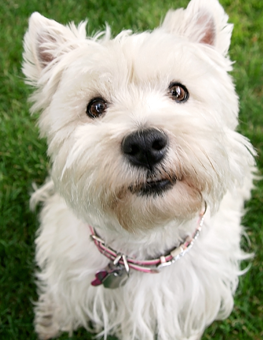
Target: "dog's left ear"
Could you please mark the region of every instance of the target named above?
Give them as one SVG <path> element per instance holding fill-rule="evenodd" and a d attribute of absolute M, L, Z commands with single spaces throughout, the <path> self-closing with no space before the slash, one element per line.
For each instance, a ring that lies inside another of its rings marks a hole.
<path fill-rule="evenodd" d="M 218 0 L 191 0 L 186 10 L 181 9 L 173 11 L 168 11 L 168 12 L 161 27 L 171 33 L 188 38 L 190 41 L 209 45 L 213 47 L 225 56 L 227 53 L 230 45 L 231 35 L 233 29 L 233 25 L 227 23 L 228 17 L 223 8 L 219 3 Z"/>
<path fill-rule="evenodd" d="M 31 15 L 29 22 L 29 28 L 24 38 L 24 51 L 23 58 L 24 56 L 23 70 L 28 82 L 34 85 L 37 85 L 39 79 L 46 70 L 53 67 L 64 55 L 77 48 L 86 37 L 86 32 L 85 30 L 86 22 L 83 22 L 77 27 L 73 24 L 66 26 L 60 24 L 53 20 L 48 19 L 36 12 Z"/>

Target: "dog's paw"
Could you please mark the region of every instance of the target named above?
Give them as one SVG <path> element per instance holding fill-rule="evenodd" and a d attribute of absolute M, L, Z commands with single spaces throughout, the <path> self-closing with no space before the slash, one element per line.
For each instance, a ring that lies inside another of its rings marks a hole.
<path fill-rule="evenodd" d="M 187 338 L 183 339 L 184 340 L 201 340 L 202 333 L 197 333 L 199 334 L 195 334 Z"/>
<path fill-rule="evenodd" d="M 35 321 L 34 319 L 35 326 L 35 330 L 38 335 L 39 340 L 45 340 L 53 338 L 59 336 L 60 332 L 59 329 L 60 329 L 58 324 L 55 319 L 54 315 L 54 311 L 55 309 L 51 302 L 45 297 L 42 296 L 39 300 L 39 301 L 35 309 Z"/>

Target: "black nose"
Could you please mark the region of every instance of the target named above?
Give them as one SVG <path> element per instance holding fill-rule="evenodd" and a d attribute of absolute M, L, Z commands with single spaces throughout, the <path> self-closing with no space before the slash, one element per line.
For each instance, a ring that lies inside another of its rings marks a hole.
<path fill-rule="evenodd" d="M 168 143 L 168 139 L 165 133 L 155 129 L 149 129 L 145 130 L 141 130 L 133 133 L 124 138 L 122 142 L 122 152 L 132 165 L 139 167 L 144 167 L 152 170 L 154 165 L 160 162 L 164 157 L 166 153 Z"/>

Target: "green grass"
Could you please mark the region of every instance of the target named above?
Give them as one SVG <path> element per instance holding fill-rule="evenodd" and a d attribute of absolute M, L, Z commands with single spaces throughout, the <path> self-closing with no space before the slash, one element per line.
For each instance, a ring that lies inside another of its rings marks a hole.
<path fill-rule="evenodd" d="M 89 17 L 89 33 L 102 29 L 106 21 L 111 25 L 114 35 L 124 28 L 131 28 L 136 31 L 154 28 L 169 8 L 187 5 L 187 0 L 174 1 L 164 0 L 145 1 L 141 0 L 67 0 L 42 1 L 32 0 L 6 0 L 1 3 L 0 14 L 0 172 L 0 338 L 4 340 L 36 339 L 32 324 L 33 318 L 32 303 L 36 298 L 34 279 L 34 235 L 38 225 L 36 213 L 30 213 L 28 204 L 32 181 L 42 184 L 48 172 L 48 160 L 45 154 L 46 146 L 44 141 L 39 141 L 36 125 L 36 118 L 29 115 L 29 105 L 26 100 L 31 91 L 24 85 L 21 70 L 22 40 L 27 26 L 27 19 L 34 10 L 65 24 L 73 19 L 77 22 Z M 233 74 L 240 99 L 240 131 L 250 138 L 258 153 L 257 161 L 261 174 L 263 166 L 263 116 L 262 112 L 263 102 L 262 74 L 263 56 L 263 2 L 258 0 L 221 0 L 235 26 L 230 53 L 232 60 L 237 60 Z M 245 245 L 246 249 L 257 254 L 251 262 L 251 269 L 240 281 L 234 311 L 228 319 L 222 322 L 216 322 L 207 329 L 203 339 L 224 340 L 259 340 L 263 338 L 263 291 L 262 287 L 263 277 L 263 182 L 258 182 L 252 200 L 247 204 L 248 210 L 243 222 L 246 227 L 252 245 Z M 84 330 L 78 330 L 71 339 L 90 339 Z M 64 334 L 58 339 L 68 339 L 68 335 Z"/>

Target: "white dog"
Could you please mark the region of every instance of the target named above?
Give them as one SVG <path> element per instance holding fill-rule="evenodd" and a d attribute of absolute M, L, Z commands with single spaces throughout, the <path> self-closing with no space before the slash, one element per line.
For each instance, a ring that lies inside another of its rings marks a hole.
<path fill-rule="evenodd" d="M 238 123 L 238 99 L 229 73 L 232 64 L 227 56 L 232 28 L 223 9 L 217 0 L 191 0 L 186 10 L 169 11 L 160 27 L 151 32 L 136 34 L 125 30 L 112 39 L 108 26 L 105 32 L 87 39 L 85 33 L 85 24 L 64 26 L 35 13 L 31 16 L 24 42 L 24 61 L 23 70 L 29 84 L 37 88 L 31 99 L 33 103 L 32 112 L 41 111 L 39 123 L 41 135 L 47 137 L 49 154 L 52 161 L 51 179 L 32 195 L 33 205 L 42 200 L 41 226 L 36 241 L 36 260 L 40 270 L 38 274 L 39 298 L 36 308 L 35 328 L 41 339 L 53 338 L 63 331 L 71 332 L 81 325 L 102 335 L 114 334 L 121 340 L 153 340 L 200 339 L 205 327 L 214 320 L 226 318 L 232 310 L 234 293 L 238 283 L 240 261 L 249 257 L 239 248 L 242 229 L 240 224 L 244 201 L 250 197 L 254 167 L 254 151 L 247 139 L 235 131 Z"/>

